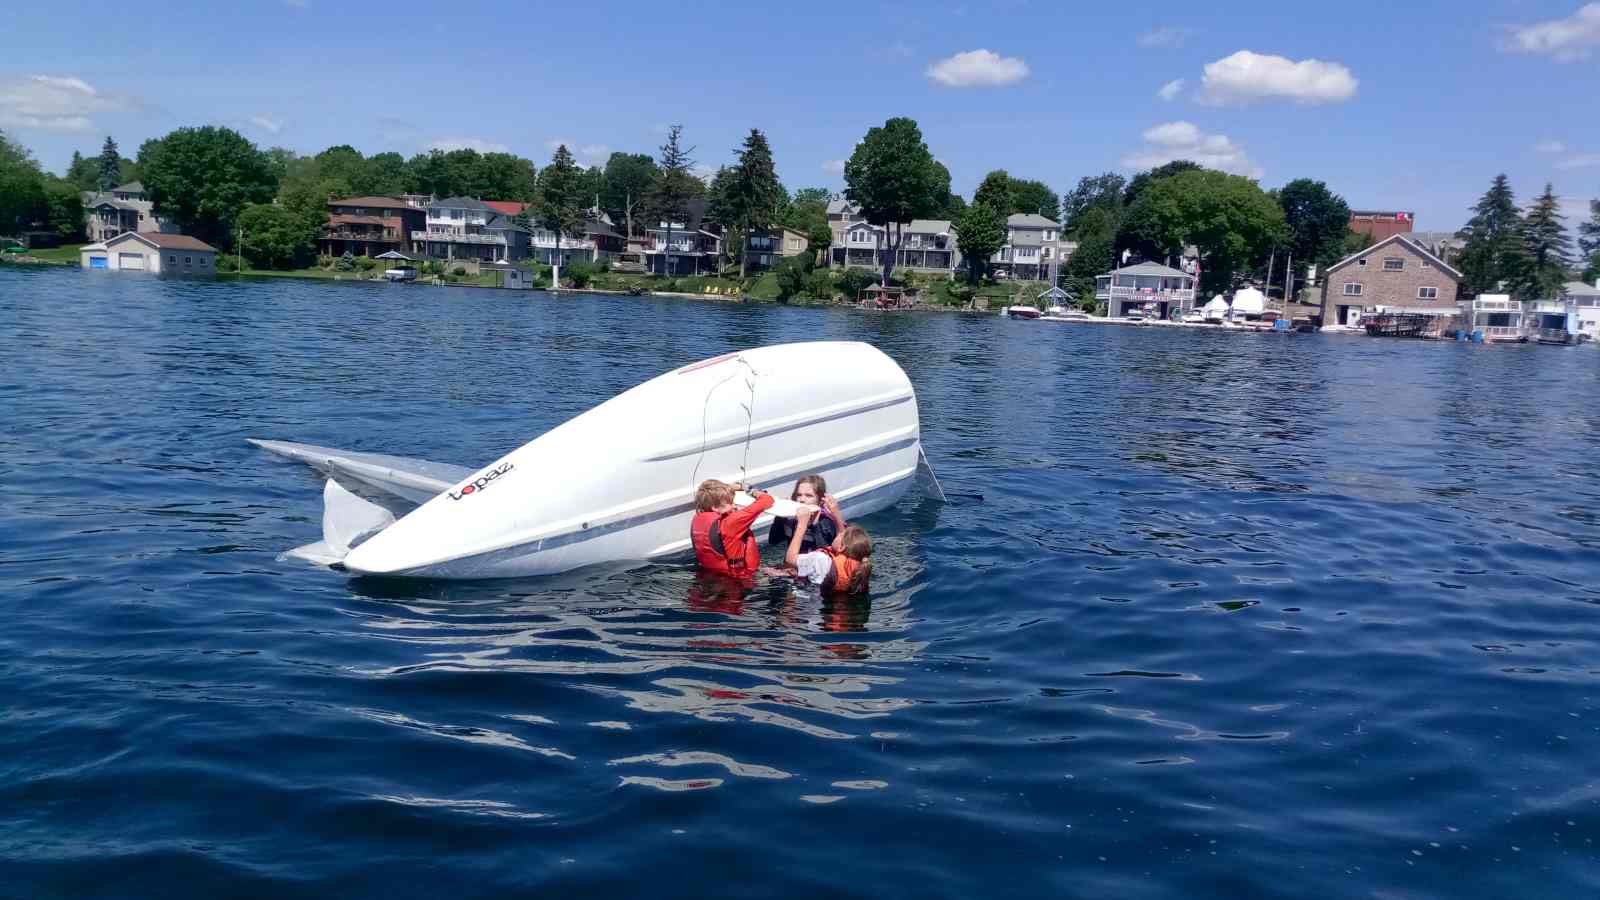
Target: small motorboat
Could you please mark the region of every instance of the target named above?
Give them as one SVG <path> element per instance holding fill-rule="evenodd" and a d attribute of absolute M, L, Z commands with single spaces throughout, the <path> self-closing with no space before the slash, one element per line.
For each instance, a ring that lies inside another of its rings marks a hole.
<path fill-rule="evenodd" d="M 1025 319 L 1032 320 L 1041 318 L 1044 315 L 1042 311 L 1034 307 L 1026 306 L 1008 306 L 1002 309 L 1001 315 L 1005 317 L 1016 319 Z"/>
<path fill-rule="evenodd" d="M 418 269 L 408 266 L 403 266 L 386 269 L 383 274 L 386 280 L 392 282 L 414 282 L 418 276 Z"/>

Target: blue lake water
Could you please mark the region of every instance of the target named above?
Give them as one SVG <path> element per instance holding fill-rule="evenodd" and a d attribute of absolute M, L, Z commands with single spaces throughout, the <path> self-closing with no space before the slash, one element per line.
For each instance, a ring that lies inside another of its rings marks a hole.
<path fill-rule="evenodd" d="M 1600 351 L 1584 348 L 1490 347 L 1315 335 L 1246 335 L 607 297 L 286 281 L 216 284 L 78 272 L 0 270 L 0 611 L 0 897 L 562 896 L 1596 897 L 1600 882 Z M 478 465 L 658 372 L 740 347 L 808 339 L 868 340 L 901 362 L 918 390 L 926 446 L 951 501 L 912 498 L 865 521 L 878 544 L 870 599 L 828 604 L 770 583 L 737 602 L 702 596 L 685 564 L 491 583 L 366 582 L 275 557 L 320 535 L 320 480 L 244 443 L 262 436 Z"/>

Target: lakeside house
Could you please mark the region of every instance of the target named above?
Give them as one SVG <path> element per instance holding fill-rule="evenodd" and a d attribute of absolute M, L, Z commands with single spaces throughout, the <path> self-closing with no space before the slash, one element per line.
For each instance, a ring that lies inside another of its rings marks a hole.
<path fill-rule="evenodd" d="M 141 182 L 133 181 L 104 192 L 83 192 L 82 197 L 85 220 L 85 234 L 91 242 L 98 242 L 108 240 L 126 232 L 171 232 L 171 225 L 153 213 L 153 203 L 149 200 Z"/>
<path fill-rule="evenodd" d="M 173 233 L 127 231 L 101 242 L 89 244 L 80 248 L 80 264 L 83 268 L 116 271 L 135 271 L 173 275 L 211 275 L 215 273 L 216 248 L 194 237 Z"/>
<path fill-rule="evenodd" d="M 804 233 L 785 226 L 774 226 L 766 229 L 752 229 L 746 239 L 745 255 L 747 271 L 758 272 L 767 270 L 784 258 L 797 256 L 809 249 L 809 240 Z"/>
<path fill-rule="evenodd" d="M 412 246 L 423 255 L 436 260 L 472 259 L 492 263 L 519 262 L 531 255 L 531 229 L 516 224 L 510 216 L 475 198 L 452 197 L 430 201 L 426 208 L 425 230 L 416 230 L 411 233 Z"/>
<path fill-rule="evenodd" d="M 996 277 L 1036 281 L 1049 280 L 1054 264 L 1058 261 L 1060 224 L 1046 217 L 1034 214 L 1013 214 L 1007 217 L 1007 242 L 991 259 Z"/>
<path fill-rule="evenodd" d="M 1563 303 L 1568 304 L 1576 320 L 1576 330 L 1592 341 L 1600 341 L 1600 278 L 1592 285 L 1579 281 L 1566 282 L 1557 298 Z"/>
<path fill-rule="evenodd" d="M 375 256 L 390 251 L 406 254 L 418 252 L 411 236 L 426 229 L 427 212 L 402 199 L 386 197 L 367 196 L 332 200 L 328 203 L 328 216 L 318 238 L 318 251 L 321 255 L 340 256 L 347 252 L 357 256 Z"/>
<path fill-rule="evenodd" d="M 623 236 L 615 230 L 608 216 L 591 208 L 585 222 L 583 237 L 579 238 L 564 234 L 560 235 L 537 224 L 531 231 L 533 257 L 537 262 L 548 265 L 557 260 L 563 267 L 576 260 L 595 262 L 618 257 L 626 251 L 627 243 Z"/>
<path fill-rule="evenodd" d="M 868 223 L 857 207 L 842 198 L 834 198 L 828 202 L 827 217 L 833 239 L 828 256 L 829 266 L 881 269 L 883 254 L 887 249 L 890 238 L 885 228 Z M 957 249 L 951 221 L 942 219 L 916 219 L 902 225 L 903 242 L 896 259 L 896 268 L 922 273 L 952 276 L 960 264 L 960 255 Z"/>
<path fill-rule="evenodd" d="M 1186 311 L 1194 307 L 1196 292 L 1196 275 L 1154 262 L 1142 262 L 1133 265 L 1122 267 L 1096 277 L 1095 300 L 1106 302 L 1108 317 L 1123 317 L 1149 303 L 1155 303 L 1159 319 L 1169 319 L 1174 309 Z"/>
<path fill-rule="evenodd" d="M 715 273 L 718 268 L 722 245 L 722 236 L 707 229 L 704 219 L 706 204 L 702 198 L 689 201 L 684 214 L 678 216 L 671 222 L 663 220 L 645 229 L 647 238 L 642 246 L 646 269 L 652 274 L 678 276 Z"/>
<path fill-rule="evenodd" d="M 1324 275 L 1321 298 L 1324 325 L 1354 327 L 1367 312 L 1426 315 L 1442 320 L 1458 313 L 1457 297 L 1462 274 L 1450 265 L 1398 232 L 1330 266 Z"/>

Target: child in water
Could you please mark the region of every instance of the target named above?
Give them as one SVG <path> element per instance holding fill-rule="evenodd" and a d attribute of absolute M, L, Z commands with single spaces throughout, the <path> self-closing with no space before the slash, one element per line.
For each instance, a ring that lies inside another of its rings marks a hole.
<path fill-rule="evenodd" d="M 756 501 L 741 511 L 734 508 L 734 493 L 745 488 L 743 484 L 728 484 L 711 478 L 697 487 L 695 498 L 696 513 L 691 522 L 691 540 L 698 562 L 703 570 L 743 580 L 753 578 L 760 566 L 760 546 L 750 531 L 753 521 L 774 504 L 771 495 L 763 491 L 755 491 Z"/>
<path fill-rule="evenodd" d="M 826 483 L 822 475 L 805 475 L 798 479 L 790 500 L 820 509 L 822 513 L 813 518 L 809 527 L 801 530 L 804 535 L 801 547 L 801 553 L 809 553 L 831 545 L 841 530 L 846 526 L 836 500 L 827 493 Z M 796 518 L 774 518 L 767 542 L 771 546 L 787 546 L 797 529 Z"/>
<path fill-rule="evenodd" d="M 808 507 L 800 507 L 797 518 L 797 527 L 786 552 L 785 564 L 796 575 L 819 587 L 824 594 L 859 595 L 867 591 L 871 573 L 872 543 L 865 530 L 857 525 L 844 526 L 832 543 L 813 552 L 802 552 L 801 547 L 806 530 L 817 513 Z"/>

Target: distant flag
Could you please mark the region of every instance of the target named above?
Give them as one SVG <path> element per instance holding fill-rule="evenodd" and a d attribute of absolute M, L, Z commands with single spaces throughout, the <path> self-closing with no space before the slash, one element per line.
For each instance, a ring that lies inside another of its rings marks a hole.
<path fill-rule="evenodd" d="M 1401 222 L 1410 221 L 1412 215 L 1408 212 L 1396 212 L 1396 221 Z"/>

